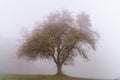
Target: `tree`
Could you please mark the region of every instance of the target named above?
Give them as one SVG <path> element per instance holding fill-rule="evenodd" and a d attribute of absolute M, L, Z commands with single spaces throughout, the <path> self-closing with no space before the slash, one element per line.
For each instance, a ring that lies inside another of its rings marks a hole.
<path fill-rule="evenodd" d="M 48 59 L 53 60 L 57 67 L 57 71 L 56 75 L 63 75 L 62 70 L 62 66 L 65 65 L 72 64 L 75 57 L 76 56 L 79 54 L 85 59 L 87 60 L 89 59 L 86 53 L 91 49 L 95 50 L 96 46 L 95 45 L 97 40 L 98 34 L 94 31 L 91 28 L 90 20 L 89 19 L 89 15 L 88 15 L 85 13 L 81 13 L 75 18 L 71 13 L 66 10 L 60 11 L 62 12 L 57 11 L 53 13 L 50 13 L 50 15 L 46 17 L 46 19 L 41 23 L 35 27 L 31 33 L 27 34 L 27 35 L 18 50 L 18 56 L 27 58 L 29 60 L 35 60 L 40 58 L 44 59 Z"/>

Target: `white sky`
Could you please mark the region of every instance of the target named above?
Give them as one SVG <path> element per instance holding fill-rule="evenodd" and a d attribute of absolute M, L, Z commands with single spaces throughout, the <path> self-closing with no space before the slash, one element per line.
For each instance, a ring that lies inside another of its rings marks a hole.
<path fill-rule="evenodd" d="M 72 12 L 79 13 L 80 11 L 84 11 L 88 13 L 90 16 L 91 22 L 93 26 L 93 27 L 100 35 L 99 44 L 96 52 L 92 53 L 91 54 L 92 61 L 89 63 L 85 63 L 78 58 L 75 60 L 75 64 L 76 65 L 67 67 L 65 71 L 69 74 L 72 75 L 77 76 L 97 78 L 119 78 L 120 76 L 120 41 L 119 33 L 120 34 L 120 8 L 120 1 L 118 0 L 0 0 L 0 38 L 2 37 L 7 38 L 13 41 L 19 38 L 21 31 L 22 28 L 27 28 L 30 30 L 41 20 L 51 12 L 57 10 L 67 9 Z M 0 59 L 1 57 L 5 57 L 6 54 L 7 56 L 7 53 L 4 53 L 4 55 L 1 53 L 4 48 L 6 47 L 0 46 Z M 38 68 L 41 65 L 44 70 L 44 66 L 43 67 L 41 62 L 38 67 L 38 63 L 36 63 Z M 36 72 L 34 70 L 34 73 L 40 73 L 37 69 Z M 50 65 L 47 63 L 43 65 Z M 31 64 L 27 63 L 26 65 L 28 64 L 32 66 Z M 3 63 L 0 63 L 0 67 L 2 64 Z M 2 59 L 6 60 L 3 58 L 2 58 Z M 6 63 L 8 62 L 6 61 L 5 61 Z M 24 65 L 23 69 L 25 67 Z M 25 73 L 24 70 L 23 73 Z"/>

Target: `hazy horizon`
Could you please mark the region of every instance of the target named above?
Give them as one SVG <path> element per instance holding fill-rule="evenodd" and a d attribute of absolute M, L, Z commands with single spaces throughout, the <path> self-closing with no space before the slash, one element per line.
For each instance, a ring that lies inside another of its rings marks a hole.
<path fill-rule="evenodd" d="M 118 0 L 91 0 L 93 1 L 85 0 L 70 0 L 72 1 L 66 0 L 60 0 L 62 1 L 54 0 L 50 1 L 44 0 L 45 1 L 39 0 L 33 0 L 35 1 L 29 0 L 19 0 L 21 1 L 13 0 L 9 0 L 11 1 L 5 0 L 0 0 L 0 73 L 6 73 L 29 74 L 54 74 L 56 70 L 56 68 L 55 64 L 50 61 L 45 60 L 41 60 L 41 59 L 35 62 L 27 62 L 26 60 L 22 59 L 18 59 L 15 52 L 16 52 L 16 48 L 19 47 L 19 40 L 21 39 L 22 35 L 22 30 L 24 30 L 28 29 L 28 31 L 31 31 L 37 23 L 38 25 L 41 20 L 42 20 L 51 12 L 58 10 L 66 9 L 76 14 L 82 11 L 84 11 L 91 16 L 90 17 L 90 18 L 93 29 L 100 34 L 100 37 L 98 43 L 96 52 L 90 52 L 89 56 L 91 60 L 89 63 L 84 61 L 81 57 L 77 56 L 74 62 L 74 65 L 69 66 L 65 66 L 63 67 L 63 71 L 67 74 L 73 76 L 81 77 L 98 78 L 104 78 L 109 79 L 120 78 L 120 42 L 119 44 L 120 38 L 119 39 L 120 30 L 120 15 L 120 8 L 119 10 L 120 4 L 119 6 L 120 1 Z"/>

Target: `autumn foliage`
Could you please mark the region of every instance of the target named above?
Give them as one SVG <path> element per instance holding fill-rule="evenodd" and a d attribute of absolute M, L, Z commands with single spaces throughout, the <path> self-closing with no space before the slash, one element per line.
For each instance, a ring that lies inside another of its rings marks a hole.
<path fill-rule="evenodd" d="M 26 36 L 23 42 L 19 48 L 18 51 L 18 56 L 20 57 L 24 57 L 29 60 L 35 60 L 40 58 L 44 59 L 48 59 L 53 60 L 57 67 L 57 75 L 62 75 L 62 65 L 67 65 L 72 63 L 76 55 L 77 56 L 79 53 L 84 59 L 88 60 L 87 52 L 91 49 L 95 50 L 96 48 L 96 43 L 98 36 L 98 34 L 94 31 L 91 29 L 91 25 L 88 14 L 82 12 L 75 17 L 71 13 L 66 10 L 62 10 L 64 11 L 57 11 L 53 13 L 50 13 L 50 15 L 46 17 L 46 19 L 34 28 L 32 32 Z"/>

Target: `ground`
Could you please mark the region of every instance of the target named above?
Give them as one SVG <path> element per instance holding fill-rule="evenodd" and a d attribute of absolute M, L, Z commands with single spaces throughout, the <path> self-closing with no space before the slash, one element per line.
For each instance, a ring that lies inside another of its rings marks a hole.
<path fill-rule="evenodd" d="M 78 78 L 74 77 L 62 76 L 57 76 L 47 75 L 41 76 L 43 75 L 0 75 L 0 80 L 95 80 L 93 79 Z"/>

